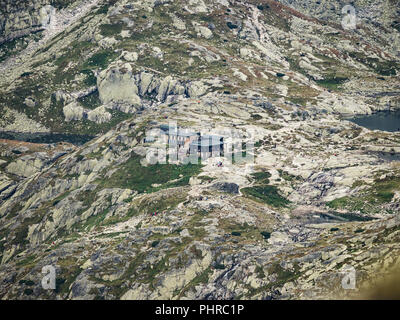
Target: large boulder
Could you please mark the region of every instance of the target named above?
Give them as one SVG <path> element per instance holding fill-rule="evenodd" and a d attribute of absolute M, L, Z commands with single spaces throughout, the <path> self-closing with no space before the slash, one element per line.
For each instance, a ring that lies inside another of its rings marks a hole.
<path fill-rule="evenodd" d="M 112 116 L 107 110 L 104 106 L 102 106 L 88 112 L 87 115 L 88 120 L 93 121 L 97 123 L 102 123 L 107 122 L 111 120 Z"/>
<path fill-rule="evenodd" d="M 194 28 L 195 26 L 195 31 L 197 32 L 199 37 L 203 37 L 207 39 L 211 39 L 213 37 L 213 33 L 212 32 L 209 28 L 202 26 L 195 22 L 193 22 Z"/>
<path fill-rule="evenodd" d="M 76 102 L 71 102 L 73 103 L 70 103 L 63 108 L 64 118 L 65 116 L 65 121 L 69 122 L 70 121 L 76 120 L 80 120 L 84 118 L 86 114 L 86 113 L 83 107 L 81 106 Z"/>
<path fill-rule="evenodd" d="M 170 94 L 171 95 L 180 95 L 184 93 L 185 91 L 184 87 L 181 85 L 179 81 L 175 80 L 170 76 L 168 76 L 162 80 L 158 89 L 158 97 L 157 95 L 158 100 L 164 102 Z"/>
<path fill-rule="evenodd" d="M 118 104 L 128 104 L 138 106 L 141 104 L 141 100 L 138 95 L 139 91 L 135 81 L 134 75 L 132 73 L 132 68 L 129 63 L 124 65 L 112 67 L 100 73 L 97 79 L 97 83 L 100 99 L 103 104 L 115 103 Z"/>
<path fill-rule="evenodd" d="M 196 98 L 205 94 L 207 89 L 207 87 L 200 81 L 194 81 L 188 86 L 187 91 L 187 95 L 191 98 Z"/>
<path fill-rule="evenodd" d="M 218 182 L 212 185 L 213 190 L 214 189 L 223 192 L 235 194 L 238 194 L 239 190 L 239 186 L 238 185 L 234 183 L 224 182 Z"/>

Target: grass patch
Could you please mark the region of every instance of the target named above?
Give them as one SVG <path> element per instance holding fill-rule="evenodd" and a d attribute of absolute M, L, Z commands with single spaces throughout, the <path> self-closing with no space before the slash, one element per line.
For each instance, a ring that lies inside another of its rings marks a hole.
<path fill-rule="evenodd" d="M 275 274 L 277 275 L 277 279 L 275 283 L 273 284 L 277 285 L 281 285 L 287 282 L 297 279 L 300 274 L 298 268 L 294 267 L 294 270 L 292 270 L 284 269 L 279 263 L 275 263 L 269 268 L 268 273 L 271 274 Z"/>
<path fill-rule="evenodd" d="M 279 194 L 279 190 L 276 186 L 264 185 L 260 186 L 249 187 L 241 189 L 241 191 L 244 195 L 277 208 L 282 207 L 287 207 L 291 202 Z"/>
<path fill-rule="evenodd" d="M 123 26 L 122 22 L 117 24 L 104 24 L 100 26 L 101 34 L 106 37 L 111 37 L 117 35 L 118 35 L 121 33 Z"/>
<path fill-rule="evenodd" d="M 385 209 L 381 206 L 391 202 L 396 191 L 400 190 L 400 178 L 396 176 L 392 176 L 384 179 L 376 179 L 371 187 L 354 196 L 347 196 L 333 200 L 327 203 L 327 206 L 333 209 L 346 209 L 352 211 L 357 211 L 363 213 L 377 213 Z"/>
<path fill-rule="evenodd" d="M 350 57 L 351 57 L 357 61 L 362 63 L 366 65 L 380 75 L 385 76 L 392 76 L 396 75 L 396 70 L 399 70 L 400 66 L 400 64 L 396 61 L 382 61 L 377 58 L 373 58 L 367 57 L 363 54 L 358 52 L 351 52 L 353 53 L 349 53 Z"/>
<path fill-rule="evenodd" d="M 84 97 L 79 98 L 78 100 L 83 107 L 86 108 L 90 109 L 94 109 L 97 107 L 101 106 L 101 102 L 99 97 L 99 93 L 98 90 L 97 90 L 92 93 Z"/>
<path fill-rule="evenodd" d="M 79 266 L 73 264 L 68 266 L 63 267 L 63 270 L 62 277 L 57 277 L 56 280 L 56 287 L 55 292 L 58 294 L 67 295 L 69 291 L 69 288 L 71 285 L 75 280 L 82 270 Z M 64 262 L 60 263 L 63 264 Z"/>
<path fill-rule="evenodd" d="M 325 79 L 320 80 L 316 80 L 316 83 L 321 86 L 328 89 L 335 90 L 335 91 L 339 90 L 341 85 L 346 81 L 349 79 L 347 78 L 337 77 L 333 76 Z"/>
<path fill-rule="evenodd" d="M 29 266 L 33 266 L 33 262 L 35 261 L 36 257 L 35 255 L 30 255 L 32 256 L 29 256 L 22 260 L 17 262 L 16 265 L 20 267 L 22 266 L 26 267 Z M 29 285 L 31 284 L 26 283 L 28 285 Z M 32 285 L 33 285 L 32 283 L 31 286 Z"/>
<path fill-rule="evenodd" d="M 298 176 L 295 176 L 288 173 L 289 172 L 284 171 L 281 169 L 278 170 L 280 177 L 281 177 L 286 181 L 290 182 L 297 181 L 301 180 L 302 179 Z"/>
<path fill-rule="evenodd" d="M 118 54 L 111 50 L 100 50 L 100 51 L 96 53 L 87 60 L 84 64 L 82 70 L 86 70 L 89 69 L 91 70 L 96 68 L 105 69 L 107 68 L 108 64 L 114 60 L 117 56 L 117 55 Z"/>
<path fill-rule="evenodd" d="M 185 200 L 187 194 L 181 189 L 177 189 L 168 193 L 164 193 L 157 197 L 152 196 L 148 196 L 143 199 L 141 199 L 138 203 L 134 203 L 132 208 L 134 213 L 143 213 L 148 214 L 152 213 L 157 212 L 158 214 L 168 209 L 172 209 Z"/>
<path fill-rule="evenodd" d="M 188 185 L 191 177 L 199 174 L 203 165 L 188 164 L 186 165 L 164 164 L 156 164 L 145 167 L 140 164 L 141 157 L 132 152 L 130 159 L 108 179 L 101 182 L 106 187 L 113 187 L 124 188 L 138 191 L 140 193 L 149 193 L 168 188 L 184 186 Z"/>
<path fill-rule="evenodd" d="M 268 172 L 264 171 L 262 172 L 258 172 L 251 174 L 251 177 L 258 183 L 270 184 L 269 183 L 269 179 L 271 176 L 272 175 Z"/>

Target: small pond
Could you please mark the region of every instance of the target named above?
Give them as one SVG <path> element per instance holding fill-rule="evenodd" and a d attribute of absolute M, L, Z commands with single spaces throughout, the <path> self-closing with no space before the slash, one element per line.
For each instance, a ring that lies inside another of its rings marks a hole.
<path fill-rule="evenodd" d="M 378 130 L 391 132 L 395 132 L 400 131 L 400 109 L 395 111 L 382 111 L 369 115 L 357 116 L 350 118 L 345 119 L 355 123 L 360 126 L 367 128 L 371 130 Z"/>
<path fill-rule="evenodd" d="M 56 133 L 26 133 L 20 132 L 0 131 L 0 139 L 5 139 L 21 141 L 35 143 L 40 143 L 47 144 L 63 142 L 68 142 L 75 145 L 82 145 L 87 142 L 94 138 L 94 136 L 74 134 Z"/>

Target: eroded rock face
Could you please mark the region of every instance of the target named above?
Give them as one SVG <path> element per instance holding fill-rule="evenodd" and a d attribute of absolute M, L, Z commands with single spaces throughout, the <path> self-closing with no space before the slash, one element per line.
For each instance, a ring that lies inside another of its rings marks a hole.
<path fill-rule="evenodd" d="M 40 171 L 56 160 L 61 156 L 65 154 L 65 152 L 60 152 L 50 156 L 43 152 L 39 152 L 41 153 L 36 153 L 21 157 L 17 161 L 9 163 L 5 170 L 7 173 L 11 173 L 17 176 L 24 177 L 28 177 Z"/>
<path fill-rule="evenodd" d="M 0 17 L 0 39 L 12 39 L 13 37 L 20 36 L 27 34 L 42 27 L 43 16 L 41 14 L 41 10 L 44 6 L 49 4 L 49 0 L 29 1 L 18 1 L 6 0 L 1 2 L 0 8 L 1 12 Z"/>
<path fill-rule="evenodd" d="M 136 107 L 140 106 L 142 102 L 151 99 L 155 99 L 160 102 L 165 102 L 169 96 L 177 96 L 194 98 L 199 97 L 205 94 L 207 90 L 207 86 L 202 81 L 184 82 L 174 79 L 171 75 L 163 78 L 148 72 L 134 73 L 131 65 L 127 63 L 120 65 L 111 67 L 101 72 L 97 78 L 97 82 L 100 98 L 103 104 L 130 105 Z"/>
<path fill-rule="evenodd" d="M 33 1 L 17 0 L 4 0 L 0 5 L 0 43 L 6 40 L 11 40 L 46 28 L 52 24 L 54 18 L 56 7 L 61 8 L 74 2 L 77 0 L 67 0 L 63 1 L 63 5 L 61 7 L 59 1 L 49 0 L 37 0 Z"/>
<path fill-rule="evenodd" d="M 111 115 L 104 106 L 102 106 L 88 112 L 87 115 L 88 120 L 93 121 L 97 123 L 104 123 L 110 121 L 112 117 Z"/>

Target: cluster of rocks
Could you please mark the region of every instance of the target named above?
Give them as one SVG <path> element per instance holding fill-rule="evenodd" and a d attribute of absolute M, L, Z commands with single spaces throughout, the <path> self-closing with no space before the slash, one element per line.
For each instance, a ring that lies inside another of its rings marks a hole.
<path fill-rule="evenodd" d="M 136 113 L 141 107 L 155 98 L 160 103 L 171 103 L 180 99 L 189 98 L 197 98 L 207 93 L 207 85 L 201 81 L 188 81 L 184 82 L 174 79 L 170 76 L 162 78 L 149 72 L 134 73 L 132 67 L 129 63 L 112 65 L 107 69 L 99 73 L 97 80 L 97 88 L 101 102 L 103 105 L 93 110 L 88 110 L 79 105 L 77 98 L 93 93 L 92 89 L 87 90 L 82 94 L 71 94 L 60 92 L 54 94 L 56 101 L 61 101 L 64 105 L 63 110 L 66 121 L 87 119 L 99 123 L 108 122 L 111 118 L 111 114 L 107 112 L 107 108 L 115 109 L 127 113 Z"/>
<path fill-rule="evenodd" d="M 134 73 L 132 66 L 128 63 L 118 65 L 113 65 L 100 73 L 97 79 L 98 88 L 101 100 L 104 104 L 113 103 L 124 103 L 139 107 L 141 103 L 141 98 L 151 97 L 155 97 L 158 101 L 163 102 L 174 99 L 174 96 L 186 96 L 190 98 L 196 98 L 205 94 L 207 89 L 206 85 L 202 81 L 192 82 L 184 82 L 174 79 L 170 75 L 164 78 L 155 75 L 149 72 Z"/>

